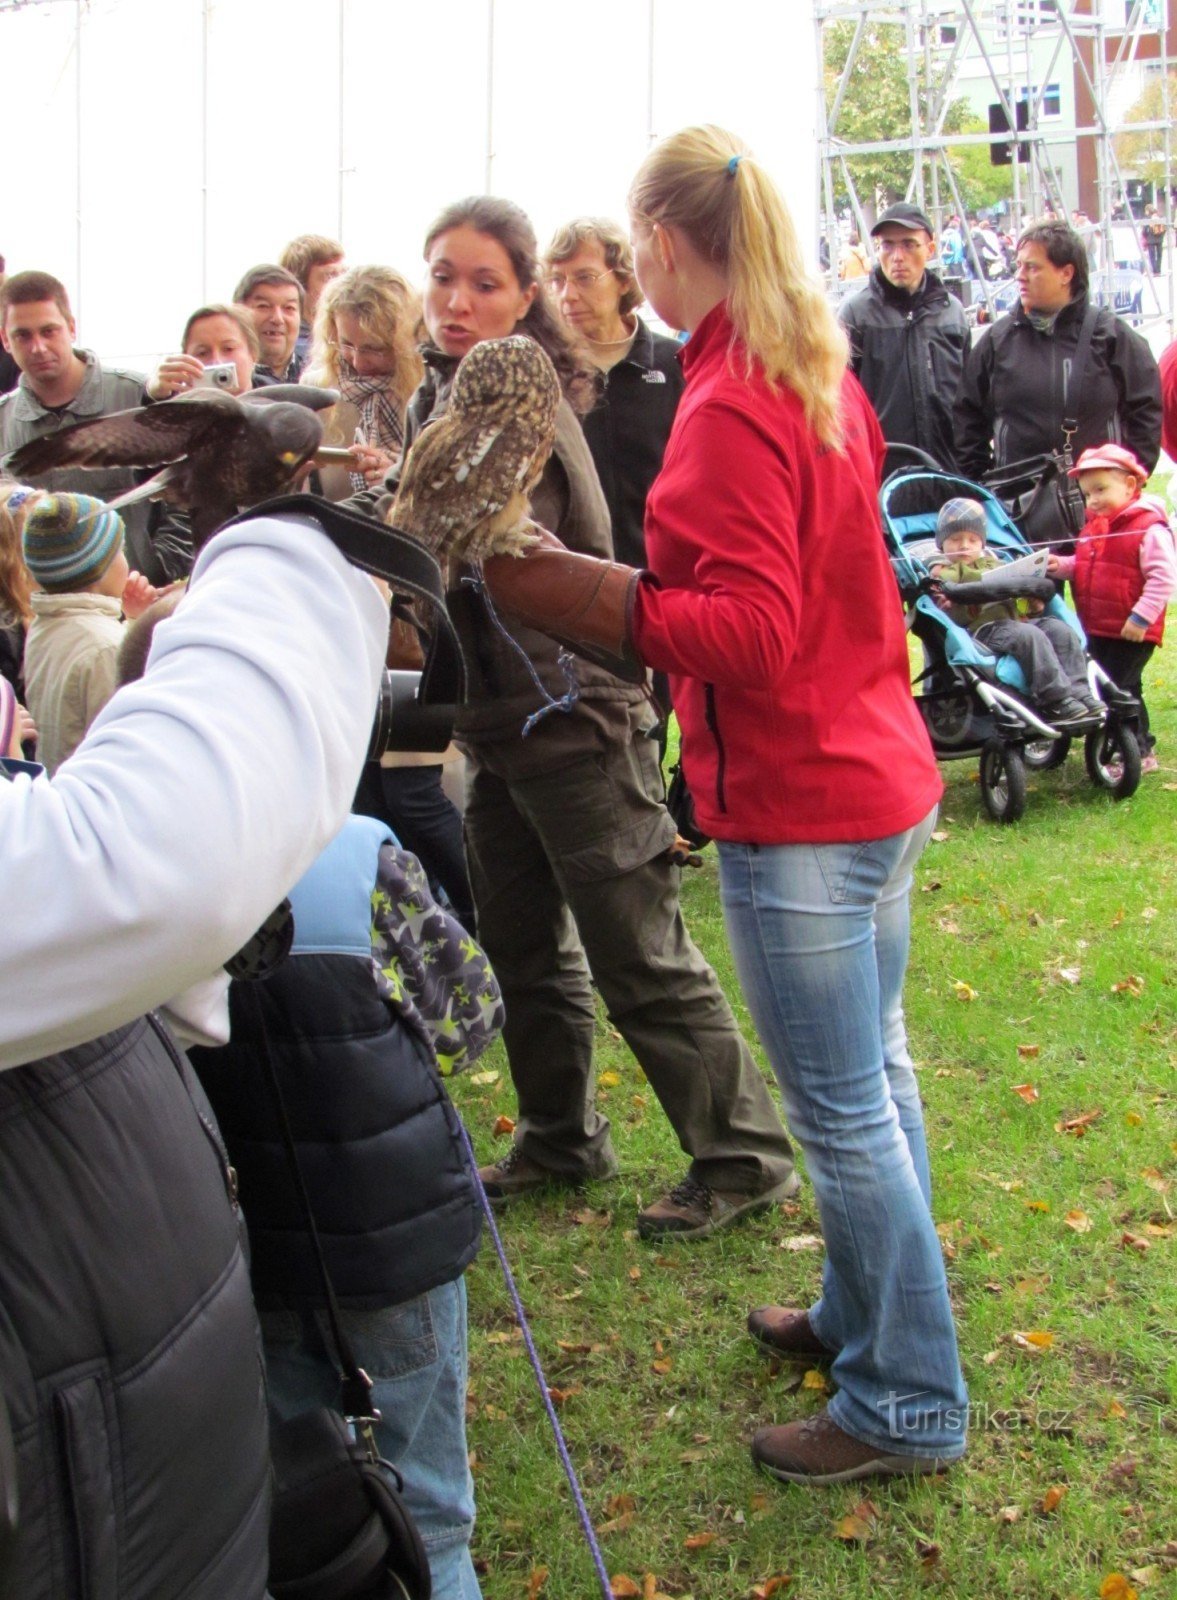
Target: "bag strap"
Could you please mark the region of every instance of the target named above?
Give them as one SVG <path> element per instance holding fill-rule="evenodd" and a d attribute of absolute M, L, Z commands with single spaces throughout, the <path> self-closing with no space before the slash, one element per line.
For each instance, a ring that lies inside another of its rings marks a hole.
<path fill-rule="evenodd" d="M 296 493 L 276 497 L 252 507 L 221 525 L 232 527 L 263 516 L 298 515 L 312 519 L 351 564 L 389 583 L 396 597 L 412 599 L 423 607 L 432 619 L 418 697 L 423 705 L 456 705 L 464 699 L 465 671 L 460 646 L 447 608 L 440 566 L 432 553 L 416 540 L 368 515 L 309 494 Z"/>
<path fill-rule="evenodd" d="M 380 1420 L 380 1412 L 371 1402 L 372 1380 L 358 1364 L 341 1322 L 339 1307 L 328 1270 L 308 1191 L 290 1126 L 278 1073 L 275 1065 L 263 1009 L 256 989 L 248 982 L 238 983 L 238 997 L 252 1012 L 258 1046 L 276 1111 L 293 1183 L 310 1238 L 324 1294 L 329 1325 L 337 1359 L 342 1372 L 341 1411 L 350 1422 L 368 1424 L 361 1432 L 371 1451 L 376 1449 L 371 1434 L 371 1424 Z"/>
<path fill-rule="evenodd" d="M 1067 384 L 1068 414 L 1064 415 L 1062 427 L 1064 437 L 1063 454 L 1065 468 L 1068 472 L 1073 464 L 1071 441 L 1078 429 L 1077 409 L 1080 391 L 1090 351 L 1094 329 L 1099 316 L 1099 307 L 1088 303 L 1083 317 Z"/>

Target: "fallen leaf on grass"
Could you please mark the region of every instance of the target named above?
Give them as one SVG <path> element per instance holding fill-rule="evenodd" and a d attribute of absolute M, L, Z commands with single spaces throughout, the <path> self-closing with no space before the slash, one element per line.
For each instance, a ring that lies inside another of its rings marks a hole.
<path fill-rule="evenodd" d="M 1031 1200 L 1024 1202 L 1024 1207 L 1029 1210 L 1044 1213 L 1050 1212 L 1050 1203 L 1040 1200 Z"/>
<path fill-rule="evenodd" d="M 706 1531 L 686 1536 L 683 1542 L 685 1550 L 696 1550 L 705 1548 L 714 1542 L 717 1536 L 714 1531 Z"/>
<path fill-rule="evenodd" d="M 921 886 L 921 892 L 926 893 L 933 893 L 939 891 L 942 887 L 942 883 L 938 880 L 931 880 Z"/>
<path fill-rule="evenodd" d="M 950 837 L 949 833 L 945 830 L 936 830 L 931 833 L 930 837 L 933 842 L 940 843 L 947 842 Z"/>
<path fill-rule="evenodd" d="M 1097 1108 L 1091 1111 L 1079 1114 L 1073 1117 L 1061 1119 L 1054 1124 L 1055 1131 L 1077 1137 L 1083 1137 L 1088 1127 L 1102 1116 L 1102 1108 Z"/>
<path fill-rule="evenodd" d="M 1077 986 L 1081 980 L 1081 967 L 1053 967 L 1047 969 L 1046 975 L 1049 982 L 1070 986 Z"/>
<path fill-rule="evenodd" d="M 640 1280 L 642 1275 L 641 1268 L 635 1265 L 630 1268 L 628 1272 L 628 1276 L 631 1281 L 636 1282 Z"/>
<path fill-rule="evenodd" d="M 800 1234 L 788 1237 L 780 1241 L 779 1248 L 792 1252 L 821 1249 L 824 1242 L 820 1235 Z"/>
<path fill-rule="evenodd" d="M 1150 1565 L 1130 1570 L 1129 1577 L 1132 1583 L 1142 1589 L 1150 1587 L 1161 1575 L 1161 1569 L 1159 1565 Z"/>
<path fill-rule="evenodd" d="M 641 1589 L 637 1583 L 625 1573 L 619 1573 L 611 1577 L 610 1586 L 614 1600 L 642 1600 Z"/>
<path fill-rule="evenodd" d="M 935 1543 L 921 1540 L 917 1540 L 916 1548 L 921 1567 L 925 1573 L 932 1573 L 940 1561 L 942 1552 L 940 1546 Z"/>
<path fill-rule="evenodd" d="M 579 1226 L 606 1227 L 612 1222 L 612 1213 L 607 1210 L 597 1210 L 590 1208 L 585 1208 L 572 1212 L 571 1221 Z"/>
<path fill-rule="evenodd" d="M 824 1393 L 828 1392 L 828 1385 L 825 1375 L 819 1370 L 815 1368 L 805 1371 L 801 1386 L 804 1389 Z"/>
<path fill-rule="evenodd" d="M 1036 1294 L 1044 1292 L 1049 1288 L 1051 1281 L 1050 1275 L 1045 1273 L 1021 1278 L 1016 1282 L 1014 1288 L 1017 1294 Z"/>
<path fill-rule="evenodd" d="M 615 1533 L 627 1531 L 633 1523 L 635 1512 L 631 1509 L 619 1514 L 596 1527 L 595 1531 L 598 1537 L 607 1537 Z"/>
<path fill-rule="evenodd" d="M 1145 1224 L 1145 1233 L 1154 1237 L 1168 1238 L 1172 1236 L 1173 1230 L 1172 1225 L 1167 1223 L 1162 1224 L 1150 1221 Z"/>
<path fill-rule="evenodd" d="M 537 1600 L 545 1585 L 549 1572 L 548 1567 L 539 1567 L 532 1570 L 530 1575 L 527 1600 Z"/>
<path fill-rule="evenodd" d="M 668 1374 L 672 1369 L 673 1363 L 671 1358 L 661 1358 L 654 1360 L 651 1364 L 651 1369 L 655 1374 L 662 1375 Z"/>
<path fill-rule="evenodd" d="M 1035 1058 L 1039 1056 L 1040 1052 L 1040 1045 L 1032 1043 L 1023 1043 L 1016 1046 L 1018 1056 L 1022 1058 Z"/>
<path fill-rule="evenodd" d="M 997 1362 L 1000 1357 L 1000 1351 L 995 1349 L 986 1353 L 983 1357 L 983 1364 L 987 1365 L 991 1365 Z"/>
<path fill-rule="evenodd" d="M 1053 1333 L 1043 1330 L 1015 1331 L 1011 1335 L 1014 1344 L 1020 1348 L 1036 1355 L 1040 1355 L 1052 1347 L 1054 1340 Z"/>
<path fill-rule="evenodd" d="M 1000 1508 L 995 1518 L 1000 1524 L 1011 1525 L 1017 1522 L 1021 1516 L 1021 1509 L 1016 1505 L 1010 1504 Z"/>
<path fill-rule="evenodd" d="M 1039 1092 L 1035 1086 L 1029 1083 L 1025 1083 L 1012 1086 L 1012 1091 L 1030 1105 L 1039 1099 Z"/>
<path fill-rule="evenodd" d="M 865 1500 L 856 1505 L 852 1512 L 840 1518 L 834 1525 L 834 1537 L 849 1543 L 866 1543 L 873 1537 L 881 1515 L 878 1507 L 873 1501 Z"/>
<path fill-rule="evenodd" d="M 961 980 L 953 980 L 952 985 L 955 996 L 959 1001 L 970 1002 L 979 998 L 978 992 L 969 984 Z"/>
<path fill-rule="evenodd" d="M 643 1577 L 642 1588 L 642 1600 L 670 1600 L 667 1596 L 657 1589 L 657 1583 L 656 1576 L 648 1571 Z"/>
<path fill-rule="evenodd" d="M 1147 1185 L 1159 1194 L 1164 1195 L 1168 1193 L 1171 1186 L 1169 1180 L 1164 1177 L 1160 1170 L 1154 1167 L 1147 1167 L 1141 1170 L 1141 1176 Z"/>
<path fill-rule="evenodd" d="M 621 1081 L 619 1072 L 612 1070 L 606 1070 L 601 1072 L 597 1076 L 597 1083 L 602 1087 L 608 1088 L 617 1086 Z"/>
<path fill-rule="evenodd" d="M 1121 1420 L 1126 1418 L 1128 1414 L 1126 1409 L 1118 1400 L 1112 1399 L 1102 1413 L 1102 1415 L 1105 1419 L 1116 1420 Z"/>
<path fill-rule="evenodd" d="M 1049 1488 L 1044 1495 L 1039 1507 L 1041 1513 L 1047 1515 L 1051 1514 L 1057 1509 L 1067 1492 L 1066 1486 L 1060 1485 L 1054 1485 Z"/>
<path fill-rule="evenodd" d="M 1099 1591 L 1100 1600 L 1138 1600 L 1137 1591 L 1123 1574 L 1116 1572 L 1106 1574 L 1101 1583 Z"/>
<path fill-rule="evenodd" d="M 1149 1239 L 1126 1230 L 1122 1233 L 1120 1243 L 1123 1248 L 1129 1248 L 1143 1254 L 1151 1248 L 1151 1243 Z"/>
<path fill-rule="evenodd" d="M 1143 1124 L 1143 1116 L 1138 1112 L 1131 1110 L 1125 1113 L 1125 1123 L 1129 1126 L 1139 1126 Z"/>
<path fill-rule="evenodd" d="M 1075 1232 L 1083 1234 L 1091 1231 L 1093 1225 L 1088 1215 L 1081 1210 L 1072 1210 L 1067 1213 L 1063 1219 L 1065 1224 Z"/>
<path fill-rule="evenodd" d="M 516 1326 L 508 1330 L 493 1330 L 486 1335 L 486 1344 L 506 1344 L 523 1341 L 522 1327 Z"/>
<path fill-rule="evenodd" d="M 692 1449 L 681 1452 L 678 1457 L 678 1463 L 685 1465 L 691 1465 L 696 1464 L 706 1459 L 708 1453 L 703 1449 Z"/>
<path fill-rule="evenodd" d="M 582 1387 L 577 1384 L 566 1388 L 562 1388 L 554 1386 L 549 1386 L 548 1393 L 553 1405 L 558 1408 L 562 1406 L 571 1398 L 583 1392 Z"/>
<path fill-rule="evenodd" d="M 793 1580 L 792 1574 L 782 1573 L 771 1576 L 762 1583 L 754 1585 L 749 1594 L 749 1600 L 772 1600 L 773 1596 L 779 1595 Z"/>
<path fill-rule="evenodd" d="M 1144 987 L 1144 977 L 1130 973 L 1127 977 L 1112 984 L 1111 989 L 1112 994 L 1126 994 L 1137 998 L 1142 994 Z"/>
<path fill-rule="evenodd" d="M 493 1085 L 499 1081 L 501 1074 L 499 1070 L 485 1070 L 469 1074 L 467 1082 L 480 1085 Z"/>
<path fill-rule="evenodd" d="M 512 1134 L 516 1125 L 514 1120 L 505 1115 L 500 1115 L 495 1120 L 492 1131 L 495 1136 L 500 1136 Z"/>

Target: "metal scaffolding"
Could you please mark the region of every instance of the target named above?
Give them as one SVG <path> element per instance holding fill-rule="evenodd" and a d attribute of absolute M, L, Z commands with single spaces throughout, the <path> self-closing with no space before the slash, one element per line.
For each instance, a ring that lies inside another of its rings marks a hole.
<path fill-rule="evenodd" d="M 1128 73 L 1139 63 L 1142 37 L 1156 35 L 1162 87 L 1162 117 L 1130 124 L 1132 131 L 1161 135 L 1164 171 L 1162 183 L 1166 228 L 1174 224 L 1167 0 L 1120 0 L 1122 21 L 1108 21 L 1108 0 L 961 0 L 813 0 L 819 68 L 818 119 L 819 192 L 832 279 L 836 277 L 839 241 L 834 189 L 840 180 L 862 240 L 869 236 L 868 206 L 873 217 L 874 196 L 861 196 L 851 165 L 854 156 L 910 153 L 911 168 L 905 196 L 926 211 L 939 233 L 948 214 L 968 215 L 947 153 L 951 147 L 1018 143 L 1025 153 L 1012 152 L 1013 212 L 1018 225 L 1049 207 L 1066 216 L 1061 179 L 1049 147 L 1067 139 L 1094 141 L 1097 204 L 1094 223 L 1103 239 L 1103 261 L 1113 262 L 1111 227 L 1119 211 L 1131 218 L 1128 187 L 1115 151 L 1116 128 L 1108 111 Z M 861 143 L 846 140 L 838 131 L 853 73 L 871 29 L 885 24 L 903 30 L 911 128 L 898 138 Z M 970 58 L 1004 115 L 1006 132 L 946 133 L 944 123 L 960 78 L 962 60 Z M 1042 123 L 1045 85 L 1067 69 L 1073 74 L 1076 101 L 1090 101 L 1090 119 Z M 1144 251 L 1144 316 L 1174 322 L 1174 275 L 1156 276 Z M 826 65 L 828 24 L 841 21 L 854 25 L 847 59 L 830 90 Z M 993 296 L 965 227 L 965 243 L 991 313 Z M 1041 50 L 1049 46 L 1046 66 L 1033 69 L 1030 40 Z M 1017 128 L 1018 100 L 1024 102 L 1025 129 Z"/>

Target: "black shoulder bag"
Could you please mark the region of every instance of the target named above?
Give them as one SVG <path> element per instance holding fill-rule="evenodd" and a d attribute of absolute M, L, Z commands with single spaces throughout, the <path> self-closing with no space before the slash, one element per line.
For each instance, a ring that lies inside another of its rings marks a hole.
<path fill-rule="evenodd" d="M 372 1380 L 358 1365 L 343 1327 L 294 1142 L 257 992 L 246 986 L 267 1078 L 276 1108 L 293 1181 L 316 1256 L 335 1353 L 342 1375 L 340 1409 L 321 1407 L 270 1427 L 270 1443 L 273 1484 L 268 1591 L 274 1600 L 431 1600 L 431 1580 L 427 1556 L 417 1529 L 402 1500 L 403 1481 L 396 1468 L 380 1457 L 372 1429 L 381 1416 L 371 1403 Z"/>
<path fill-rule="evenodd" d="M 995 469 L 985 475 L 981 482 L 1005 503 L 1030 545 L 1049 548 L 1062 555 L 1070 552 L 1085 523 L 1085 506 L 1076 481 L 1068 476 L 1074 464 L 1072 441 L 1079 427 L 1076 412 L 1099 308 L 1089 304 L 1084 313 L 1067 386 L 1067 413 L 1062 421 L 1063 447 Z"/>

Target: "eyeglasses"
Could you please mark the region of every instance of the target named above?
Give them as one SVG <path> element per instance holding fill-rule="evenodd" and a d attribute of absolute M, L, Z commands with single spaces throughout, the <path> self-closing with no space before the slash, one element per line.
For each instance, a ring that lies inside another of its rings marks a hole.
<path fill-rule="evenodd" d="M 588 292 L 604 279 L 614 276 L 613 268 L 595 272 L 586 269 L 574 273 L 570 276 L 557 272 L 546 276 L 544 280 L 547 287 L 555 293 L 562 293 L 569 282 L 579 291 Z"/>
<path fill-rule="evenodd" d="M 923 242 L 915 239 L 896 239 L 876 238 L 876 248 L 880 254 L 890 254 L 895 253 L 912 254 L 923 247 Z"/>

